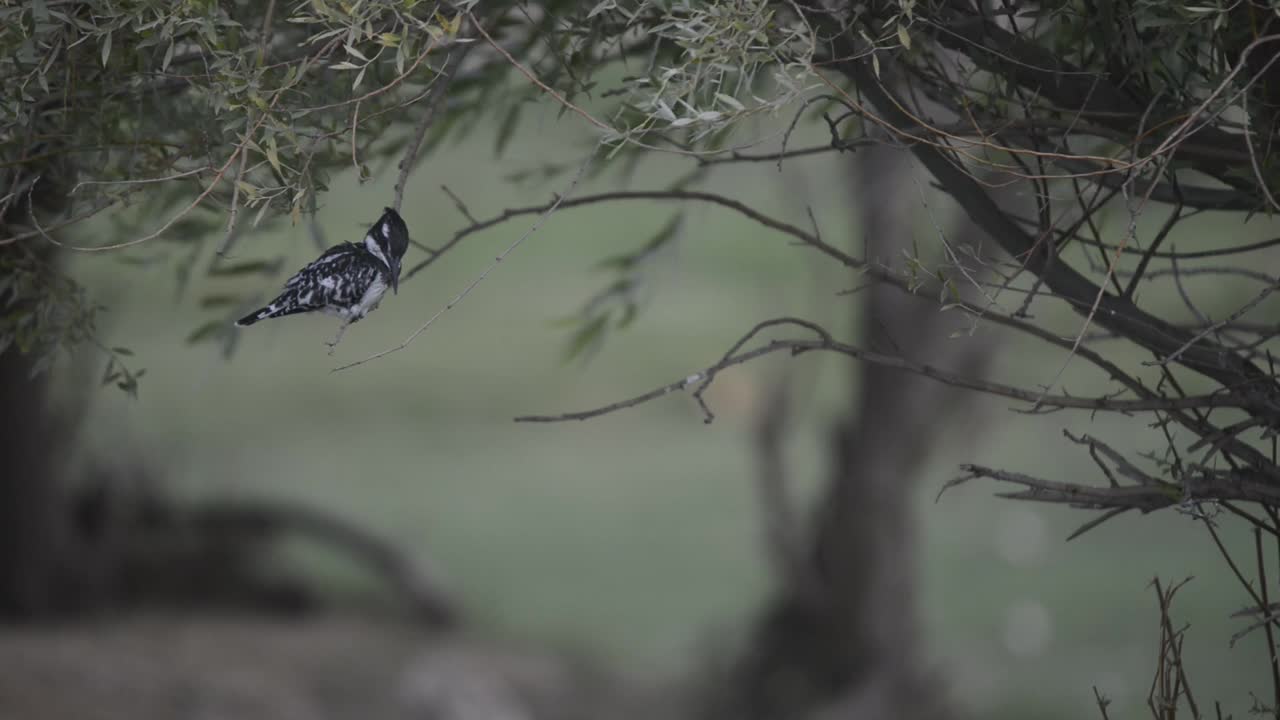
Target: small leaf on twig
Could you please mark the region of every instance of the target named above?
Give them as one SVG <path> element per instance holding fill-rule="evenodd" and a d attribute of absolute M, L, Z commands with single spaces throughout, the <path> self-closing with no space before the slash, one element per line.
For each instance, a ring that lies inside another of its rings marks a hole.
<path fill-rule="evenodd" d="M 196 344 L 200 342 L 212 339 L 226 331 L 227 323 L 222 320 L 213 320 L 205 323 L 190 333 L 184 341 L 188 344 Z"/>

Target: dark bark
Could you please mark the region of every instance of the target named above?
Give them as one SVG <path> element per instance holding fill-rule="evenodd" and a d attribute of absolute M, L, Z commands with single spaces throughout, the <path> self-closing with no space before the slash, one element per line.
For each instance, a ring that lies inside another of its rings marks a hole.
<path fill-rule="evenodd" d="M 59 599 L 58 578 L 63 557 L 65 518 L 62 508 L 59 460 L 67 446 L 65 422 L 55 417 L 48 402 L 49 374 L 32 375 L 39 349 L 25 354 L 13 343 L 0 351 L 0 620 L 29 618 L 47 614 Z M 10 237 L 14 228 L 26 229 L 30 212 L 50 217 L 67 209 L 68 190 L 74 181 L 74 169 L 48 145 L 36 142 L 37 135 L 33 125 L 19 156 L 3 155 L 9 168 L 0 173 L 0 194 L 9 198 L 0 204 L 0 236 Z M 10 272 L 9 268 L 33 262 L 52 269 L 57 258 L 51 243 L 0 245 L 0 273 Z M 24 313 L 26 302 L 8 282 L 0 292 L 0 313 Z"/>
<path fill-rule="evenodd" d="M 0 406 L 4 421 L 0 430 L 0 618 L 24 618 L 39 614 L 51 605 L 57 550 L 60 538 L 58 507 L 59 495 L 54 457 L 59 435 L 47 409 L 47 376 L 31 377 L 33 358 L 11 347 L 0 354 Z"/>
<path fill-rule="evenodd" d="M 790 577 L 758 625 L 754 643 L 738 668 L 741 707 L 734 709 L 744 717 L 788 718 L 819 711 L 847 717 L 944 717 L 946 700 L 927 676 L 919 656 L 916 608 L 916 532 L 912 505 L 917 477 L 952 416 L 965 400 L 959 391 L 901 371 L 868 363 L 852 363 L 853 387 L 849 413 L 831 427 L 829 477 L 817 506 L 800 577 Z M 952 316 L 886 285 L 875 284 L 860 294 L 863 344 L 981 376 L 991 349 L 972 339 L 950 339 Z M 866 254 L 874 261 L 899 264 L 918 206 L 902 173 L 904 156 L 890 149 L 859 150 L 857 166 L 859 209 Z M 971 242 L 975 230 L 970 224 L 949 240 L 956 245 Z"/>

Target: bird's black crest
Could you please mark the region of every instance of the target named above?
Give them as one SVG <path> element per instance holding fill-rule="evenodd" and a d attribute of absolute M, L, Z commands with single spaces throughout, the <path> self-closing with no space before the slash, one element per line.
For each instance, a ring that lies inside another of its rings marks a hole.
<path fill-rule="evenodd" d="M 409 235 L 406 223 L 396 210 L 390 207 L 386 207 L 383 214 L 370 232 L 377 232 L 386 239 L 389 254 L 401 259 L 407 250 L 409 243 Z"/>

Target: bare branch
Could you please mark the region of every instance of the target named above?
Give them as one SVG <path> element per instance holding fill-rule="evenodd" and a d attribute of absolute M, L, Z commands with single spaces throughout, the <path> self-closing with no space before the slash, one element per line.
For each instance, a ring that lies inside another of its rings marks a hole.
<path fill-rule="evenodd" d="M 1071 541 L 1094 529 L 1107 521 L 1124 513 L 1132 509 L 1129 507 L 1119 507 L 1104 512 L 1099 516 L 1083 524 L 1066 537 L 1066 541 Z"/>
<path fill-rule="evenodd" d="M 814 235 L 796 226 L 770 217 L 740 202 L 718 194 L 698 191 L 664 190 L 660 191 L 619 191 L 602 193 L 575 198 L 559 197 L 545 204 L 504 210 L 500 215 L 481 222 L 475 222 L 457 232 L 451 240 L 439 249 L 437 254 L 418 263 L 405 274 L 406 281 L 436 261 L 438 257 L 454 247 L 467 236 L 500 224 L 516 217 L 546 213 L 553 205 L 563 209 L 608 202 L 634 200 L 667 200 L 705 202 L 720 205 L 735 211 L 765 227 L 781 232 L 815 248 L 844 265 L 856 268 L 870 268 L 866 263 L 824 242 Z M 890 275 L 868 270 L 877 275 Z"/>
<path fill-rule="evenodd" d="M 495 41 L 469 10 L 467 14 L 475 26 L 476 30 L 486 41 L 493 48 L 506 59 L 508 63 L 523 75 L 533 84 L 564 107 L 579 115 L 598 128 L 612 134 L 616 132 L 612 126 L 596 118 L 587 111 L 571 102 L 560 93 L 543 82 L 510 54 L 503 46 Z"/>
<path fill-rule="evenodd" d="M 1253 309 L 1277 290 L 1280 286 L 1280 279 L 1272 279 L 1271 283 L 1262 290 L 1253 298 L 1223 320 L 1211 324 L 1188 339 L 1172 353 L 1151 364 L 1164 364 L 1177 361 L 1195 345 L 1204 341 L 1208 335 L 1236 321 Z"/>
<path fill-rule="evenodd" d="M 987 478 L 1024 487 L 1021 491 L 996 493 L 1000 497 L 1041 502 L 1067 504 L 1082 509 L 1135 509 L 1145 513 L 1181 503 L 1183 499 L 1182 489 L 1175 485 L 1164 483 L 1152 486 L 1101 487 L 1047 480 L 1021 473 L 995 469 L 971 464 L 963 464 L 960 469 L 967 473 L 948 482 L 943 487 L 942 492 L 979 478 Z M 1280 490 L 1276 490 L 1275 497 L 1280 499 Z"/>
<path fill-rule="evenodd" d="M 436 75 L 430 92 L 422 104 L 422 114 L 414 128 L 409 144 L 399 165 L 399 173 L 395 187 L 393 205 L 395 210 L 400 211 L 409 175 L 416 163 L 418 154 L 426 134 L 433 124 L 458 67 L 462 62 L 474 43 L 460 39 L 452 45 L 446 56 L 442 67 Z M 479 22 L 472 18 L 471 23 Z"/>
<path fill-rule="evenodd" d="M 1181 484 L 1162 482 L 1153 485 L 1113 486 L 1106 487 L 1053 481 L 1025 474 L 965 463 L 960 469 L 966 473 L 946 483 L 939 494 L 975 479 L 985 478 L 1022 486 L 1024 490 L 997 493 L 997 497 L 1069 505 L 1076 508 L 1101 510 L 1122 509 L 1147 513 L 1164 508 L 1198 502 L 1241 501 L 1273 505 L 1280 504 L 1280 488 L 1271 483 L 1247 478 L 1235 473 L 1214 473 L 1202 471 L 1184 474 Z M 1084 527 L 1071 536 L 1077 536 L 1090 527 Z"/>
<path fill-rule="evenodd" d="M 697 384 L 694 396 L 703 410 L 704 422 L 710 423 L 715 416 L 702 399 L 702 395 L 721 370 L 776 352 L 785 351 L 794 356 L 811 351 L 831 351 L 856 359 L 921 375 L 949 385 L 1028 402 L 1038 407 L 1069 408 L 1098 411 L 1130 412 L 1215 407 L 1241 407 L 1246 401 L 1227 393 L 1194 397 L 1169 398 L 1161 397 L 1126 399 L 1111 397 L 1076 397 L 1064 395 L 1051 395 L 990 381 L 967 377 L 900 357 L 883 354 L 833 340 L 825 330 L 810 322 L 793 318 L 779 318 L 758 324 L 736 342 L 720 361 L 685 378 L 632 398 L 589 410 L 553 415 L 520 416 L 516 422 L 558 422 L 590 419 L 635 406 Z M 740 348 L 763 329 L 784 324 L 800 325 L 821 334 L 819 340 L 775 340 L 752 350 L 739 352 Z"/>

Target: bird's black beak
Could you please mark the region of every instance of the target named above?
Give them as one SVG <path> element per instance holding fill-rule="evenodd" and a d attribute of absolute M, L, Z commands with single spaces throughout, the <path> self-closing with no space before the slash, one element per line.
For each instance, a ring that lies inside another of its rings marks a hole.
<path fill-rule="evenodd" d="M 393 266 L 391 276 L 391 285 L 393 290 L 393 294 L 398 294 L 398 281 L 401 270 L 401 261 L 398 259 L 393 260 Z"/>

